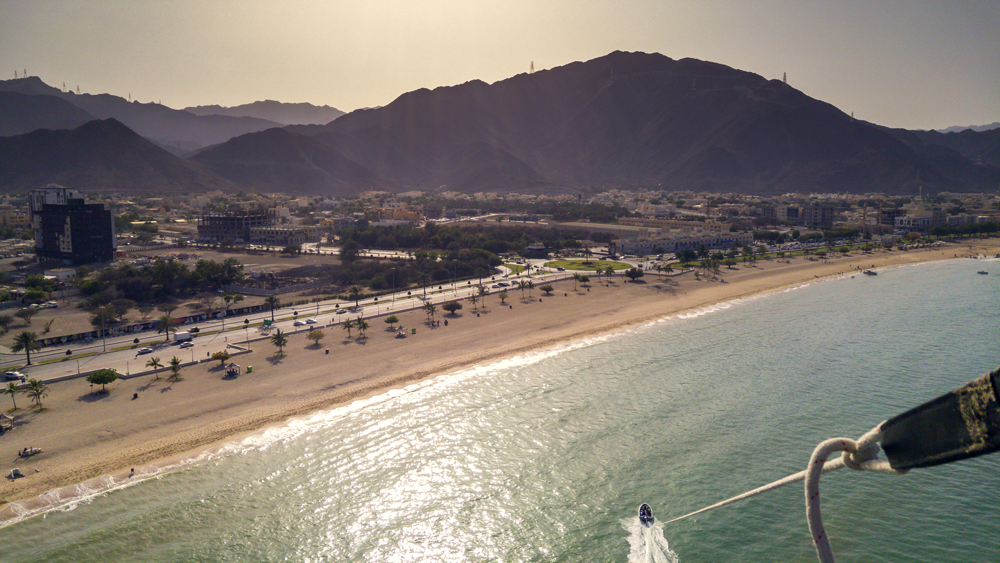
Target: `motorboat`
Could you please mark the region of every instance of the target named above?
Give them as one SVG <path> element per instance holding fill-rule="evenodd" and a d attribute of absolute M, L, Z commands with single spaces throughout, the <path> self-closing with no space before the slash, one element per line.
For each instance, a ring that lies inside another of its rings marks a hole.
<path fill-rule="evenodd" d="M 865 270 L 864 269 L 863 274 L 870 276 L 877 276 L 877 272 L 873 270 Z"/>
<path fill-rule="evenodd" d="M 646 526 L 650 526 L 654 523 L 654 518 L 652 514 L 651 509 L 649 505 L 644 502 L 639 508 L 638 514 L 640 522 L 641 523 Z"/>
<path fill-rule="evenodd" d="M 976 272 L 981 275 L 987 275 L 990 273 L 987 271 L 984 270 Z"/>

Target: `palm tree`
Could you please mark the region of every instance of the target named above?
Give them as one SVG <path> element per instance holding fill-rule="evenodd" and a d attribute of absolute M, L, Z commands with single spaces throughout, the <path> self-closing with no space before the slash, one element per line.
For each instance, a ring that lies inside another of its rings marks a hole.
<path fill-rule="evenodd" d="M 423 297 L 426 301 L 426 296 L 427 286 L 429 282 L 429 276 L 425 273 L 421 273 L 419 277 L 421 285 L 423 286 Z"/>
<path fill-rule="evenodd" d="M 44 383 L 36 379 L 32 379 L 28 381 L 26 394 L 33 400 L 40 409 L 42 408 L 41 399 L 46 397 L 49 391 L 48 387 L 44 385 Z"/>
<path fill-rule="evenodd" d="M 529 291 L 529 297 L 533 296 L 532 295 L 532 291 L 531 291 L 535 286 L 534 282 L 531 280 L 527 280 L 526 282 L 522 282 L 527 288 Z"/>
<path fill-rule="evenodd" d="M 359 317 L 356 322 L 356 325 L 359 331 L 359 338 L 366 338 L 366 331 L 370 326 L 368 322 L 363 319 L 364 318 Z"/>
<path fill-rule="evenodd" d="M 287 335 L 278 328 L 276 332 L 271 338 L 271 343 L 279 348 L 278 357 L 284 357 L 283 347 L 287 345 L 288 341 Z"/>
<path fill-rule="evenodd" d="M 23 351 L 26 353 L 26 365 L 31 365 L 30 354 L 33 351 L 37 351 L 41 349 L 41 345 L 35 332 L 27 331 L 23 331 L 16 336 L 13 344 L 11 347 L 11 351 L 15 353 Z"/>
<path fill-rule="evenodd" d="M 363 291 L 362 287 L 356 285 L 352 285 L 348 290 L 349 298 L 355 301 L 355 309 L 357 309 L 359 305 L 359 301 L 361 297 Z"/>
<path fill-rule="evenodd" d="M 527 287 L 526 283 L 522 281 L 514 281 L 513 283 L 513 287 L 520 290 L 522 294 L 522 302 L 524 299 L 524 290 L 528 288 Z"/>
<path fill-rule="evenodd" d="M 433 318 L 436 313 L 437 309 L 435 305 L 431 302 L 427 302 L 421 307 L 427 315 L 430 321 L 433 322 Z"/>
<path fill-rule="evenodd" d="M 351 330 L 355 327 L 355 322 L 350 319 L 346 319 L 341 325 L 343 329 L 347 331 L 349 340 L 351 337 Z"/>
<path fill-rule="evenodd" d="M 157 322 L 157 333 L 166 333 L 165 342 L 170 340 L 170 332 L 177 332 L 176 322 L 170 315 L 169 313 L 166 313 L 160 317 Z"/>
<path fill-rule="evenodd" d="M 0 388 L 0 393 L 7 394 L 11 396 L 13 404 L 13 410 L 17 410 L 16 402 L 14 399 L 15 395 L 21 392 L 18 386 L 15 382 L 9 382 L 7 386 L 1 389 Z"/>
<path fill-rule="evenodd" d="M 486 310 L 485 298 L 489 293 L 487 289 L 482 285 L 478 285 L 478 294 L 482 303 L 482 308 Z"/>
<path fill-rule="evenodd" d="M 477 295 L 473 294 L 467 298 L 468 301 L 473 304 L 474 308 L 475 312 L 478 308 L 477 304 L 478 304 L 479 299 Z"/>
<path fill-rule="evenodd" d="M 158 370 L 163 367 L 163 364 L 161 363 L 159 358 L 152 358 L 146 362 L 145 366 L 154 370 Z M 159 374 L 157 371 L 155 379 L 159 380 Z"/>
<path fill-rule="evenodd" d="M 274 310 L 281 306 L 280 299 L 275 295 L 270 295 L 265 298 L 264 304 L 267 306 L 271 313 L 271 318 L 272 324 L 274 321 Z"/>
<path fill-rule="evenodd" d="M 181 367 L 181 360 L 175 356 L 169 361 L 169 365 L 172 373 L 170 380 L 177 381 L 179 378 L 179 374 Z"/>

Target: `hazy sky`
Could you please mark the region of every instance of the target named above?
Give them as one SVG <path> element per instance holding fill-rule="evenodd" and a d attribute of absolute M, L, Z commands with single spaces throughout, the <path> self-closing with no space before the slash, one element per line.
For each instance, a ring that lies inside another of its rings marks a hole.
<path fill-rule="evenodd" d="M 7 79 L 24 69 L 53 86 L 132 97 L 143 102 L 158 101 L 173 108 L 209 104 L 236 105 L 264 99 L 331 105 L 345 111 L 388 103 L 404 92 L 480 79 L 491 83 L 528 70 L 532 60 L 537 70 L 598 57 L 615 50 L 657 52 L 676 59 L 687 57 L 713 61 L 776 79 L 787 73 L 789 84 L 860 118 L 888 126 L 926 129 L 1000 121 L 1000 0 L 735 0 L 553 1 L 337 0 L 0 0 L 0 78 Z"/>

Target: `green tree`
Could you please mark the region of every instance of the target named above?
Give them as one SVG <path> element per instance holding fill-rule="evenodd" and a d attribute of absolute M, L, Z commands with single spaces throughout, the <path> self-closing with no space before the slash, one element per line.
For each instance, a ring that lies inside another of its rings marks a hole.
<path fill-rule="evenodd" d="M 389 315 L 384 321 L 385 323 L 389 325 L 391 331 L 394 327 L 392 326 L 400 321 L 396 315 Z"/>
<path fill-rule="evenodd" d="M 41 311 L 38 309 L 25 308 L 20 310 L 15 313 L 15 316 L 25 321 L 26 325 L 31 326 L 31 319 Z"/>
<path fill-rule="evenodd" d="M 16 405 L 15 395 L 21 392 L 21 391 L 18 387 L 17 383 L 12 381 L 8 383 L 6 387 L 0 389 L 0 393 L 6 394 L 10 395 L 13 403 L 13 410 L 17 411 L 18 407 Z"/>
<path fill-rule="evenodd" d="M 442 309 L 454 316 L 457 312 L 463 308 L 461 303 L 457 301 L 450 301 L 442 305 Z"/>
<path fill-rule="evenodd" d="M 26 354 L 26 365 L 31 365 L 30 354 L 33 351 L 37 351 L 41 349 L 41 344 L 38 340 L 36 332 L 26 331 L 21 331 L 15 338 L 11 348 L 12 352 L 17 353 L 24 351 Z"/>
<path fill-rule="evenodd" d="M 224 367 L 226 362 L 231 358 L 231 355 L 225 350 L 216 352 L 211 355 L 211 359 L 220 361 L 220 367 Z"/>
<path fill-rule="evenodd" d="M 546 296 L 550 296 L 554 290 L 553 286 L 549 284 L 544 285 L 538 288 L 544 292 Z"/>
<path fill-rule="evenodd" d="M 312 329 L 306 336 L 307 339 L 313 341 L 315 346 L 319 347 L 321 339 L 325 338 L 325 332 L 319 329 Z"/>
<path fill-rule="evenodd" d="M 8 314 L 0 314 L 0 330 L 1 328 L 4 334 L 8 331 L 10 326 L 13 322 L 13 317 Z"/>
<path fill-rule="evenodd" d="M 222 298 L 224 303 L 225 312 L 222 318 L 222 329 L 225 330 L 225 320 L 232 306 L 244 300 L 244 295 L 236 294 L 229 292 L 224 293 Z"/>
<path fill-rule="evenodd" d="M 287 335 L 277 328 L 276 334 L 272 335 L 270 340 L 272 344 L 279 348 L 278 356 L 280 357 L 284 356 L 283 348 L 287 345 L 288 341 Z"/>
<path fill-rule="evenodd" d="M 41 410 L 42 404 L 41 400 L 48 395 L 49 388 L 42 382 L 37 379 L 32 379 L 28 381 L 26 393 L 36 404 Z"/>
<path fill-rule="evenodd" d="M 348 339 L 352 338 L 351 337 L 351 331 L 355 326 L 355 321 L 351 319 L 346 319 L 342 324 L 342 329 L 346 330 L 348 334 Z"/>
<path fill-rule="evenodd" d="M 498 294 L 498 296 L 501 300 L 501 304 L 505 306 L 505 300 L 510 296 L 504 291 L 503 291 Z"/>
<path fill-rule="evenodd" d="M 105 368 L 92 373 L 86 377 L 86 381 L 93 385 L 98 384 L 102 385 L 102 392 L 106 391 L 106 385 L 115 381 L 118 379 L 118 375 L 116 371 L 112 369 Z"/>
<path fill-rule="evenodd" d="M 169 364 L 172 374 L 170 378 L 173 381 L 178 381 L 181 367 L 181 361 L 178 357 L 174 356 L 169 362 Z"/>
<path fill-rule="evenodd" d="M 275 309 L 279 308 L 281 304 L 280 300 L 277 295 L 270 295 L 265 298 L 264 303 L 267 307 L 271 314 L 271 318 L 272 324 L 274 321 L 274 313 Z"/>
<path fill-rule="evenodd" d="M 634 282 L 640 278 L 644 275 L 642 271 L 637 268 L 633 267 L 626 271 L 625 274 L 628 278 Z"/>

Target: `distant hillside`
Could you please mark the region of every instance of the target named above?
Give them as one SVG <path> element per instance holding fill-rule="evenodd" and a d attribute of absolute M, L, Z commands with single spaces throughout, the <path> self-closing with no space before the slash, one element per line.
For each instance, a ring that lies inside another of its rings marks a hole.
<path fill-rule="evenodd" d="M 326 124 L 341 116 L 344 112 L 329 106 L 317 106 L 307 103 L 284 103 L 270 100 L 266 100 L 232 107 L 225 107 L 217 105 L 212 105 L 189 107 L 183 110 L 196 115 L 222 115 L 236 117 L 251 117 L 263 119 L 285 125 L 293 125 Z"/>
<path fill-rule="evenodd" d="M 470 178 L 455 168 L 463 160 L 452 157 L 478 145 L 491 147 L 552 184 L 568 186 L 659 186 L 663 188 L 764 193 L 807 192 L 861 192 L 912 193 L 918 190 L 996 190 L 1000 182 L 1000 169 L 977 166 L 962 157 L 931 159 L 882 129 L 850 117 L 827 103 L 810 98 L 787 84 L 714 63 L 690 59 L 676 61 L 658 54 L 615 52 L 603 57 L 488 84 L 477 80 L 456 86 L 408 92 L 383 108 L 354 111 L 324 126 L 291 128 L 315 138 L 397 185 L 474 190 L 498 183 L 496 176 L 454 183 L 455 178 Z M 498 175 L 509 190 L 532 186 L 533 173 L 520 178 L 505 173 Z"/>
<path fill-rule="evenodd" d="M 39 129 L 72 129 L 94 119 L 90 114 L 58 97 L 45 95 L 29 95 L 11 92 L 0 92 L 0 136 L 8 136 L 24 134 Z"/>
<path fill-rule="evenodd" d="M 141 103 L 108 94 L 76 94 L 48 86 L 37 77 L 0 81 L 0 92 L 12 92 L 30 95 L 44 95 L 58 97 L 82 109 L 94 117 L 100 119 L 116 119 L 140 135 L 165 145 L 180 146 L 180 150 L 191 150 L 223 142 L 233 137 L 278 126 L 275 122 L 250 117 L 208 116 L 198 116 L 185 111 L 175 110 L 156 103 Z"/>
<path fill-rule="evenodd" d="M 996 122 L 985 125 L 971 126 L 954 126 L 943 129 L 935 130 L 940 133 L 946 133 L 959 132 L 967 130 L 971 130 L 977 132 L 982 132 L 1000 128 L 1000 122 Z"/>
<path fill-rule="evenodd" d="M 238 137 L 220 145 L 203 150 L 189 159 L 216 174 L 240 185 L 241 189 L 298 194 L 354 195 L 368 189 L 390 187 L 370 170 L 309 137 L 276 128 L 262 132 Z"/>
<path fill-rule="evenodd" d="M 9 191 L 23 191 L 51 183 L 55 183 L 84 190 L 103 189 L 141 193 L 146 195 L 203 192 L 218 189 L 233 190 L 233 184 L 206 171 L 199 166 L 179 159 L 138 135 L 116 120 L 110 119 L 101 121 L 92 121 L 72 130 L 39 130 L 23 135 L 0 138 L 0 186 Z"/>

